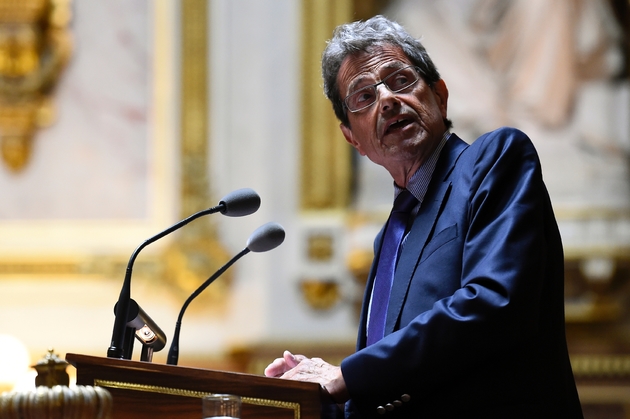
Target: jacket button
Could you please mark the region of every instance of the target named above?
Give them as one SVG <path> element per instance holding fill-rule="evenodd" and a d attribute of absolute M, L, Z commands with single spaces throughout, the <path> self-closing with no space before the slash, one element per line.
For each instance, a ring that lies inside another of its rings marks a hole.
<path fill-rule="evenodd" d="M 381 415 L 385 414 L 386 412 L 386 411 L 385 407 L 381 406 L 378 406 L 376 409 L 377 413 Z"/>
<path fill-rule="evenodd" d="M 389 403 L 385 405 L 385 409 L 388 411 L 393 411 L 395 408 L 393 404 Z"/>
<path fill-rule="evenodd" d="M 403 394 L 401 397 L 402 402 L 406 402 L 405 403 L 410 401 L 411 397 L 411 396 L 407 394 Z"/>
<path fill-rule="evenodd" d="M 393 400 L 393 406 L 397 408 L 402 406 L 403 402 L 399 400 L 395 400 L 394 402 Z"/>

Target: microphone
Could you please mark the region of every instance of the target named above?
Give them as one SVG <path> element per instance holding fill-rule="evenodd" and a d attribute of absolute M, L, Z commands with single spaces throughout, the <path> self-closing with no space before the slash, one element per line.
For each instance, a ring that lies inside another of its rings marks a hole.
<path fill-rule="evenodd" d="M 125 330 L 128 314 L 130 302 L 130 290 L 131 276 L 133 264 L 138 254 L 143 248 L 161 238 L 182 227 L 192 221 L 202 216 L 219 212 L 227 216 L 236 217 L 248 215 L 257 211 L 260 206 L 260 197 L 255 191 L 249 188 L 244 188 L 232 192 L 223 197 L 217 206 L 198 212 L 179 222 L 158 234 L 144 241 L 133 253 L 130 258 L 127 266 L 124 280 L 116 307 L 115 319 L 111 344 L 107 352 L 107 357 L 124 359 L 126 354 L 125 345 L 129 342 L 125 342 Z"/>
<path fill-rule="evenodd" d="M 270 222 L 260 227 L 253 232 L 246 243 L 246 248 L 236 255 L 195 290 L 188 298 L 183 305 L 178 316 L 172 341 L 167 358 L 167 364 L 172 365 L 177 365 L 179 352 L 179 338 L 183 314 L 190 303 L 213 282 L 240 258 L 250 252 L 265 252 L 273 249 L 281 244 L 284 240 L 285 236 L 285 232 L 283 228 L 280 224 L 274 222 Z"/>
<path fill-rule="evenodd" d="M 237 217 L 249 215 L 255 212 L 259 209 L 261 201 L 260 197 L 253 189 L 247 188 L 236 190 L 223 197 L 220 201 L 218 206 L 213 208 L 219 208 L 219 211 L 224 215 L 232 217 Z"/>

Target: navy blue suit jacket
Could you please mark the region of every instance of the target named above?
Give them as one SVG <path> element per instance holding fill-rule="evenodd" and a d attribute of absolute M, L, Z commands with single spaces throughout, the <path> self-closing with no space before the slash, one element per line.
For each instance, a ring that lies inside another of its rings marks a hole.
<path fill-rule="evenodd" d="M 346 417 L 465 418 L 581 418 L 582 414 L 567 351 L 565 334 L 563 289 L 564 275 L 562 243 L 548 194 L 543 182 L 539 158 L 529 138 L 517 129 L 503 128 L 480 137 L 470 146 L 454 135 L 450 137 L 441 153 L 426 196 L 405 240 L 398 263 L 390 299 L 384 340 L 365 348 L 367 308 L 374 278 L 374 263 L 366 287 L 356 353 L 345 359 L 341 367 L 351 398 L 346 407 Z M 381 232 L 375 241 L 375 263 L 380 252 Z M 378 406 L 389 407 L 384 415 L 377 414 Z"/>

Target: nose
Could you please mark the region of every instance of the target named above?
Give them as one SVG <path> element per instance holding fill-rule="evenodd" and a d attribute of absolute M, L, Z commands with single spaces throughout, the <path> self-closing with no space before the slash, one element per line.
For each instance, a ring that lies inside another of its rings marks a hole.
<path fill-rule="evenodd" d="M 386 112 L 396 108 L 400 103 L 395 93 L 393 93 L 386 85 L 382 84 L 377 87 L 377 99 L 381 112 Z"/>

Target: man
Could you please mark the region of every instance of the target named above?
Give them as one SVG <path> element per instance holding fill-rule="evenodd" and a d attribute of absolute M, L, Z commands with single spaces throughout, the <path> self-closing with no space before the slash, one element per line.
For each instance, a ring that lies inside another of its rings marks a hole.
<path fill-rule="evenodd" d="M 394 181 L 396 198 L 390 219 L 375 241 L 375 258 L 366 288 L 356 351 L 338 366 L 286 352 L 266 368 L 265 375 L 320 383 L 325 396 L 337 403 L 346 403 L 346 417 L 465 418 L 581 418 L 582 414 L 567 351 L 564 325 L 563 276 L 563 252 L 559 233 L 542 176 L 538 157 L 530 140 L 520 131 L 506 127 L 484 135 L 470 146 L 449 131 L 451 123 L 447 118 L 448 90 L 422 45 L 395 23 L 378 16 L 367 21 L 348 24 L 337 28 L 323 55 L 324 88 L 341 123 L 342 134 L 358 152 L 388 170 Z M 408 208 L 397 208 L 404 198 Z"/>

